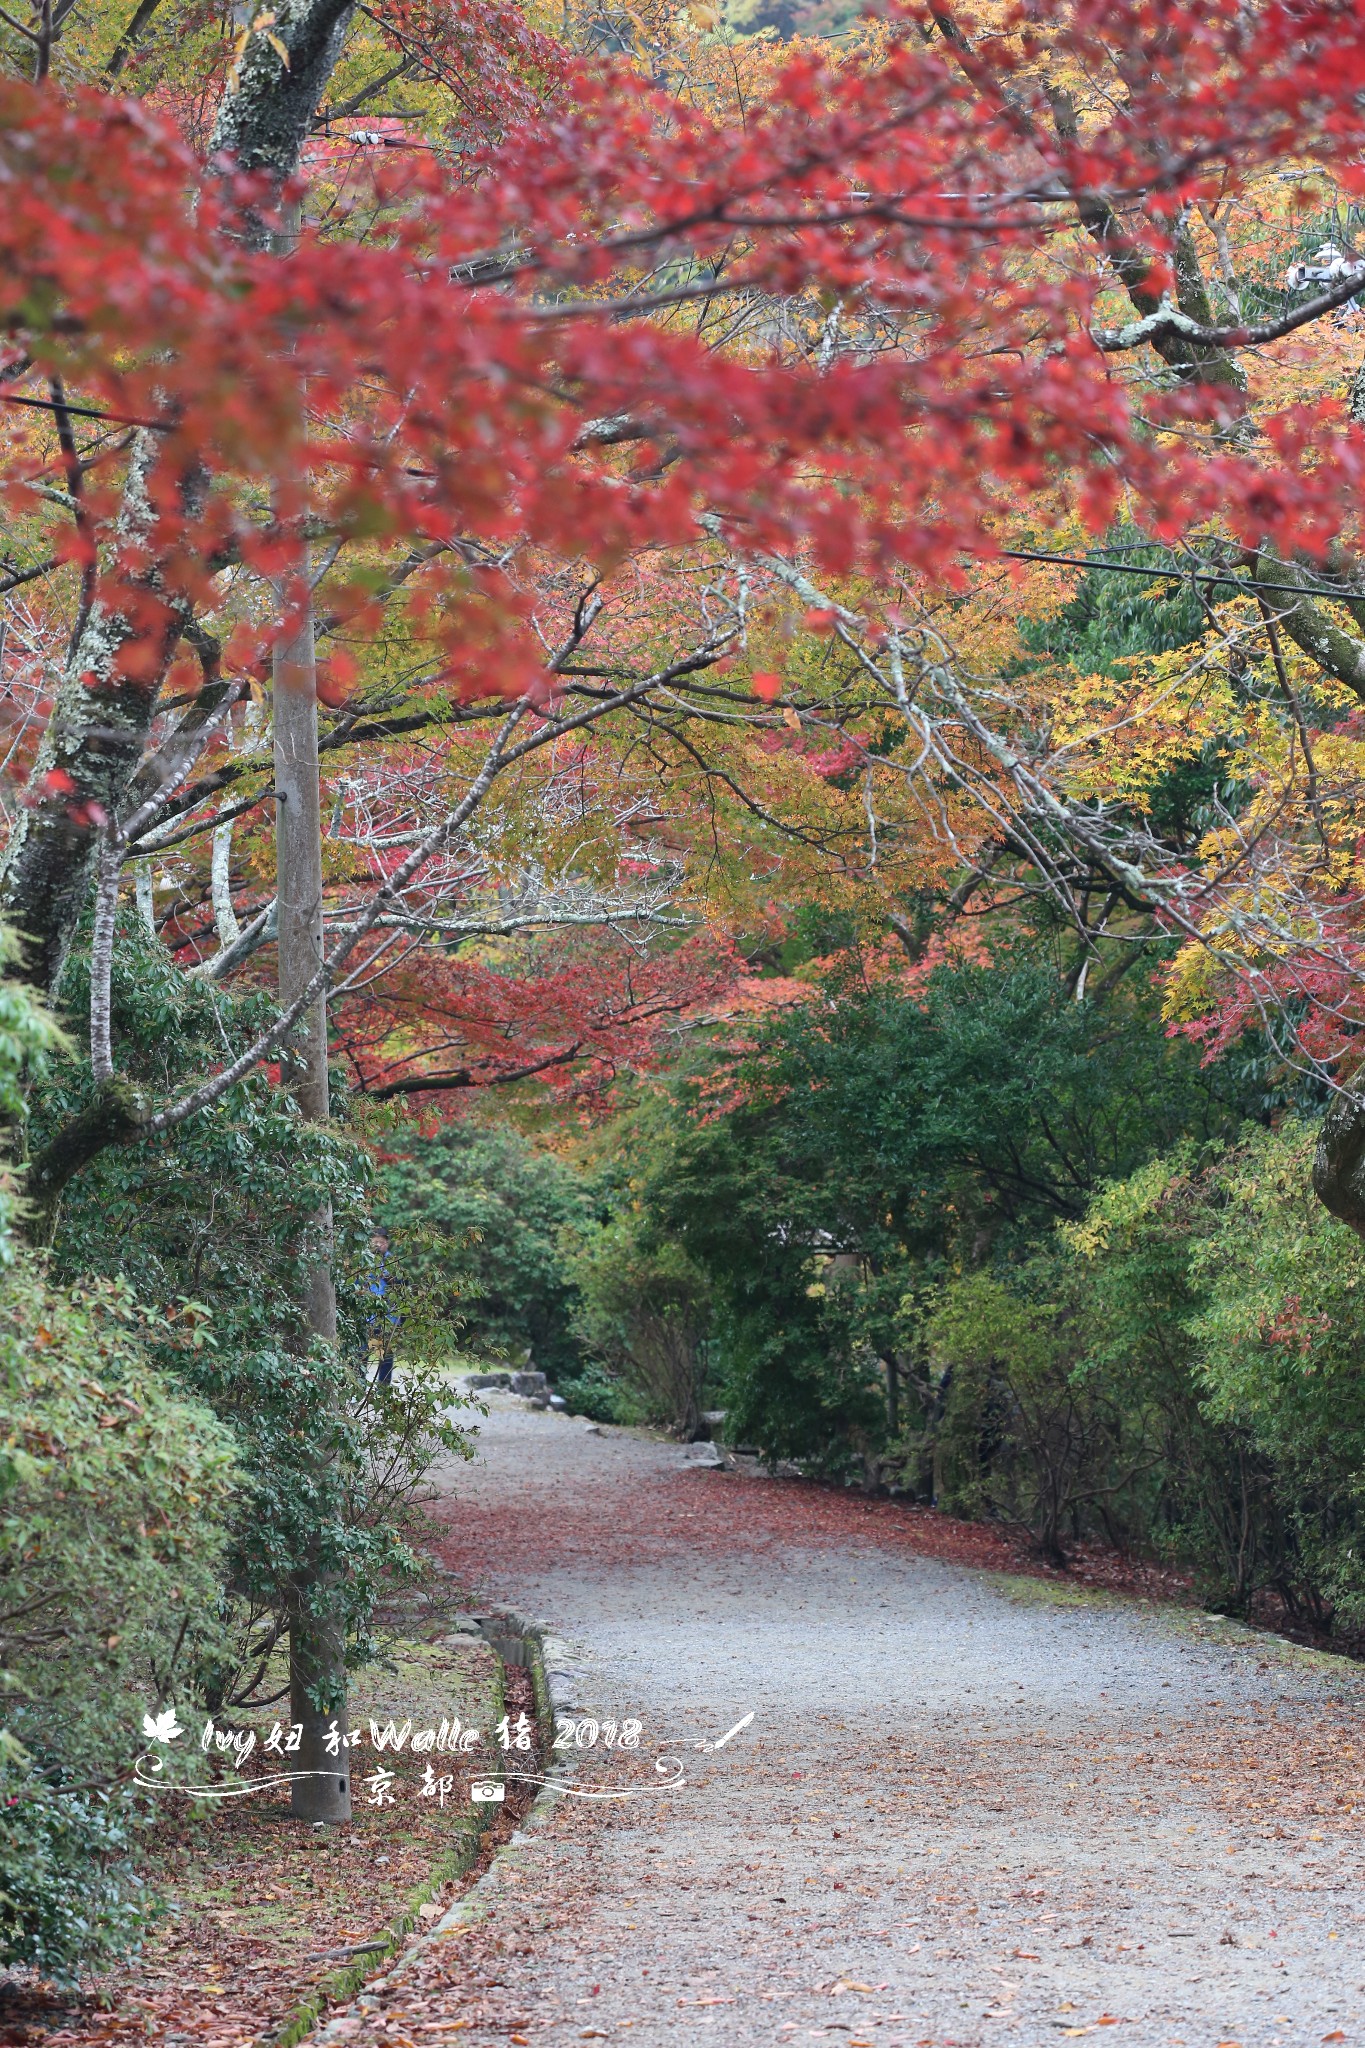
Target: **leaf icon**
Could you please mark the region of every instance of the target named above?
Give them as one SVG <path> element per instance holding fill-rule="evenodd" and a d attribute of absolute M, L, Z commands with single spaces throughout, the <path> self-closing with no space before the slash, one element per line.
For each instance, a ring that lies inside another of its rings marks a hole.
<path fill-rule="evenodd" d="M 184 1732 L 177 1719 L 174 1707 L 170 1707 L 157 1715 L 143 1714 L 143 1733 L 156 1742 L 168 1743 Z"/>

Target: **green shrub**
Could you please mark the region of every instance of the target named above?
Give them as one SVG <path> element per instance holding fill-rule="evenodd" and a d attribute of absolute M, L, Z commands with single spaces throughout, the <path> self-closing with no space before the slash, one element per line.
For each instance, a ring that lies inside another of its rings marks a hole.
<path fill-rule="evenodd" d="M 0 1147 L 0 1273 L 12 1265 L 17 1255 L 24 1212 L 14 1163 L 21 1157 L 28 1136 L 29 1088 L 49 1077 L 55 1057 L 68 1048 L 60 1027 L 25 984 L 0 977 L 0 1129 L 6 1142 Z M 15 957 L 16 943 L 7 929 L 0 926 L 0 969 Z"/>
<path fill-rule="evenodd" d="M 1204 1407 L 1213 1419 L 1252 1448 L 1261 1473 L 1261 1578 L 1311 1619 L 1365 1626 L 1365 1243 L 1321 1206 L 1309 1183 L 1316 1126 L 1296 1119 L 1276 1132 L 1254 1132 L 1205 1173 L 1190 1266 L 1199 1304 L 1190 1322 Z"/>
<path fill-rule="evenodd" d="M 566 1260 L 580 1297 L 574 1324 L 588 1354 L 603 1363 L 628 1393 L 642 1420 L 663 1425 L 690 1442 L 700 1433 L 712 1293 L 705 1275 L 676 1242 L 652 1232 L 629 1210 L 608 1223 L 580 1231 Z"/>
<path fill-rule="evenodd" d="M 1234 1143 L 1201 1154 L 1188 1145 L 1096 1193 L 1087 1214 L 1027 1260 L 955 1281 L 945 1292 L 932 1325 L 941 1366 L 955 1374 L 939 1448 L 947 1499 L 965 1509 L 1015 1513 L 1045 1538 L 1052 1498 L 1052 1529 L 1105 1536 L 1190 1567 L 1207 1604 L 1243 1614 L 1269 1593 L 1316 1626 L 1365 1626 L 1365 1245 L 1317 1202 L 1309 1181 L 1316 1127 L 1293 1119 L 1274 1132 L 1248 1127 Z"/>
<path fill-rule="evenodd" d="M 1191 1571 L 1202 1600 L 1219 1611 L 1245 1614 L 1259 1589 L 1283 1576 L 1286 1532 L 1271 1470 L 1251 1435 L 1209 1404 L 1196 1325 L 1203 1298 L 1194 1261 L 1199 1242 L 1219 1227 L 1215 1175 L 1234 1152 L 1222 1147 L 1204 1156 L 1188 1144 L 1099 1192 L 1082 1222 L 1062 1228 L 1062 1241 L 1084 1309 L 1088 1350 L 1121 1382 L 1129 1408 L 1144 1421 L 1152 1452 L 1147 1480 L 1119 1525 L 1122 1539 Z M 1228 1246 L 1229 1280 L 1243 1286 L 1247 1277 L 1238 1246 Z"/>
<path fill-rule="evenodd" d="M 942 1428 L 965 1430 L 969 1372 L 946 1410 L 947 1386 L 928 1366 L 925 1327 L 945 1275 L 1014 1266 L 1050 1244 L 1057 1220 L 1082 1218 L 1095 1191 L 1183 1135 L 1238 1128 L 1220 1096 L 1221 1080 L 1165 1034 L 1149 988 L 1122 983 L 1104 1004 L 1071 1000 L 1051 964 L 1019 947 L 992 966 L 942 964 L 913 983 L 831 986 L 758 1027 L 748 1051 L 728 1065 L 723 1084 L 681 1082 L 662 1111 L 650 1105 L 632 1121 L 631 1194 L 655 1232 L 675 1239 L 707 1277 L 714 1297 L 715 1398 L 732 1436 L 818 1472 L 875 1480 L 895 1466 L 897 1484 L 921 1497 L 932 1488 Z M 1041 1528 L 1041 1492 L 1030 1503 L 1022 1463 L 1009 1486 L 992 1494 L 999 1508 Z M 953 1481 L 965 1503 L 974 1481 L 960 1458 Z"/>
<path fill-rule="evenodd" d="M 557 1383 L 557 1391 L 567 1403 L 570 1412 L 600 1422 L 620 1424 L 637 1423 L 644 1419 L 621 1380 L 596 1361 L 588 1360 L 578 1374 L 572 1377 L 561 1377 Z"/>
<path fill-rule="evenodd" d="M 1067 1544 L 1091 1533 L 1124 1542 L 1147 1511 L 1141 1483 L 1156 1461 L 1149 1390 L 1130 1359 L 1120 1364 L 1097 1347 L 1094 1306 L 1087 1283 L 1066 1254 L 1041 1253 L 1017 1268 L 968 1274 L 945 1285 L 928 1325 L 931 1354 L 945 1394 L 935 1448 L 936 1498 L 951 1511 L 1005 1520 L 1027 1528 L 1036 1552 L 1053 1563 L 1065 1563 Z"/>
<path fill-rule="evenodd" d="M 136 1946 L 152 1910 L 131 1858 L 136 1827 L 127 1798 L 101 1791 L 75 1791 L 52 1785 L 36 1768 L 30 1755 L 16 1745 L 0 1763 L 0 1964 L 27 1966 L 61 1985 L 74 1982 L 79 1972 L 117 1960 Z"/>
<path fill-rule="evenodd" d="M 200 1668 L 206 1699 L 215 1709 L 246 1704 L 288 1622 L 300 1558 L 335 1577 L 342 1590 L 348 1660 L 361 1663 L 372 1651 L 370 1619 L 384 1585 L 417 1571 L 415 1497 L 433 1454 L 468 1447 L 449 1417 L 450 1390 L 412 1360 L 391 1391 L 367 1386 L 360 1370 L 375 1299 L 369 1290 L 372 1178 L 368 1156 L 342 1124 L 325 1130 L 305 1124 L 283 1092 L 257 1071 L 172 1133 L 103 1153 L 64 1194 L 53 1250 L 54 1273 L 74 1283 L 93 1273 L 124 1282 L 140 1300 L 182 1304 L 177 1321 L 147 1331 L 150 1362 L 229 1425 L 238 1448 L 240 1481 L 224 1568 L 226 1626 L 220 1650 Z M 129 1074 L 148 1090 L 173 1090 L 235 1050 L 271 1009 L 257 994 L 233 998 L 187 979 L 135 918 L 121 928 L 113 988 L 115 1030 Z M 330 1206 L 341 1340 L 336 1351 L 309 1344 L 302 1311 L 306 1270 L 318 1254 L 316 1217 Z M 81 1107 L 91 1088 L 88 1065 L 72 1059 L 35 1096 L 34 1121 L 41 1130 Z M 76 956 L 66 975 L 74 1008 L 84 999 L 84 961 Z M 211 1341 L 188 1347 L 177 1333 L 190 1318 L 201 1319 Z"/>
<path fill-rule="evenodd" d="M 196 1660 L 216 1638 L 227 1518 L 237 1477 L 235 1440 L 206 1406 L 178 1390 L 147 1362 L 148 1345 L 194 1344 L 194 1336 L 141 1309 L 125 1286 L 107 1281 L 66 1289 L 53 1286 L 32 1257 L 20 1257 L 0 1283 L 0 1723 L 0 1963 L 28 1963 L 60 1978 L 116 1953 L 135 1936 L 143 1915 L 140 1888 L 127 1855 L 137 1813 L 129 1781 L 133 1759 L 144 1746 L 142 1714 L 184 1693 Z"/>
<path fill-rule="evenodd" d="M 561 1250 L 561 1232 L 588 1220 L 588 1201 L 578 1177 L 554 1155 L 534 1146 L 512 1128 L 469 1121 L 450 1124 L 433 1137 L 415 1140 L 408 1155 L 385 1164 L 380 1183 L 380 1219 L 404 1245 L 410 1281 L 445 1299 L 445 1313 L 467 1347 L 520 1362 L 525 1354 L 554 1381 L 577 1372 L 583 1360 L 574 1322 L 576 1293 Z"/>

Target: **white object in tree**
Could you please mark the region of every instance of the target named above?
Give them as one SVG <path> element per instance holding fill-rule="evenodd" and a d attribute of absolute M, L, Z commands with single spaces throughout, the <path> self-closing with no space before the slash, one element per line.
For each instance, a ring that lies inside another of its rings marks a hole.
<path fill-rule="evenodd" d="M 231 894 L 231 857 L 233 821 L 228 819 L 214 830 L 212 845 L 211 874 L 212 906 L 220 945 L 225 948 L 234 944 L 241 935 L 241 928 L 233 908 Z"/>
<path fill-rule="evenodd" d="M 135 902 L 138 913 L 152 937 L 157 936 L 154 900 L 154 887 L 151 860 L 145 859 L 136 864 L 135 875 Z"/>

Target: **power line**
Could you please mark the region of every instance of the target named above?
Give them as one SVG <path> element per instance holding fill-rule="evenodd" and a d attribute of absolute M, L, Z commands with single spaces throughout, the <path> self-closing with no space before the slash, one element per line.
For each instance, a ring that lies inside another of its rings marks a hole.
<path fill-rule="evenodd" d="M 1250 595 L 1301 594 L 1344 601 L 1355 597 L 1365 603 L 1365 591 L 1319 585 L 1312 586 L 1279 582 L 1257 585 L 1238 577 L 1229 571 L 1186 570 L 1178 567 L 1154 568 L 1093 557 L 1084 557 L 1024 549 L 1002 549 L 999 554 L 1005 558 L 1092 569 L 1171 582 L 1189 582 L 1227 587 Z"/>
<path fill-rule="evenodd" d="M 23 407 L 65 413 L 78 417 L 104 421 L 157 431 L 171 431 L 170 423 L 119 414 L 66 402 L 51 401 L 17 394 L 0 392 L 0 402 Z"/>

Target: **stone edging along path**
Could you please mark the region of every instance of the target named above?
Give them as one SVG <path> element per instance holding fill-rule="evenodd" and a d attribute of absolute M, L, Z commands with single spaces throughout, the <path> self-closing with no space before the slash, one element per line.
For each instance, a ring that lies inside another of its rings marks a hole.
<path fill-rule="evenodd" d="M 375 2008 L 375 2001 L 426 1952 L 479 1918 L 507 1863 L 551 1815 L 573 1766 L 565 1756 L 551 1760 L 550 1742 L 557 1713 L 567 1713 L 576 1703 L 581 1675 L 551 1623 L 530 1618 L 504 1608 L 483 1620 L 480 1629 L 505 1663 L 530 1665 L 535 1693 L 539 1738 L 537 1756 L 545 1760 L 544 1777 L 512 1836 L 495 1848 L 487 1869 L 428 1929 L 421 1928 L 420 1909 L 448 1885 L 464 1876 L 478 1859 L 493 1811 L 488 1805 L 475 1808 L 461 1829 L 459 1842 L 436 1863 L 428 1879 L 413 1892 L 381 1940 L 382 1944 L 323 1982 L 280 2028 L 261 2038 L 256 2048 L 295 2048 L 309 2038 L 320 2043 L 342 2042 Z"/>

